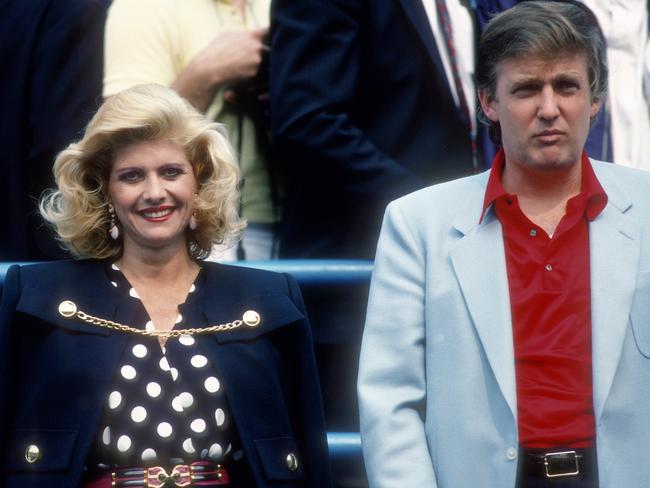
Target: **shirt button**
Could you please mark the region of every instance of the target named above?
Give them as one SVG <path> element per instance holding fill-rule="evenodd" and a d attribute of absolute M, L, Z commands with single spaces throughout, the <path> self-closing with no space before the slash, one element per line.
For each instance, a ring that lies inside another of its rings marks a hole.
<path fill-rule="evenodd" d="M 535 229 L 531 229 L 529 233 L 531 237 L 535 237 L 537 234 L 537 230 Z"/>
<path fill-rule="evenodd" d="M 510 447 L 506 449 L 506 458 L 511 461 L 515 460 L 517 457 L 517 451 L 514 447 Z"/>
<path fill-rule="evenodd" d="M 546 264 L 545 269 L 548 271 L 552 271 L 553 269 L 552 265 L 550 264 Z"/>

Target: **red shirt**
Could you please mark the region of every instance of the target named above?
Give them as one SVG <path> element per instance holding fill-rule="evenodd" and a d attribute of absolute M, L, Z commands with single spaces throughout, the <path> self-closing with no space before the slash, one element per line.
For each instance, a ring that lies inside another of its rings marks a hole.
<path fill-rule="evenodd" d="M 591 447 L 595 445 L 595 428 L 593 408 L 591 338 L 591 305 L 589 239 L 589 224 L 606 206 L 607 196 L 597 179 L 586 154 L 582 154 L 582 191 L 567 202 L 566 213 L 550 238 L 543 229 L 529 220 L 520 209 L 516 195 L 506 193 L 500 180 L 505 163 L 504 155 L 501 150 L 495 158 L 485 195 L 483 214 L 492 203 L 503 230 L 512 319 L 517 389 L 519 443 L 526 447 Z"/>

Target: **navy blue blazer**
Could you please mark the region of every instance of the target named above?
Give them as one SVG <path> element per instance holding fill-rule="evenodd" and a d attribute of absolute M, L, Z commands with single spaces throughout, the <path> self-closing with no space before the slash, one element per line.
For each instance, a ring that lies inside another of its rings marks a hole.
<path fill-rule="evenodd" d="M 278 160 L 286 165 L 287 180 L 280 246 L 281 257 L 344 258 L 372 258 L 385 205 L 395 198 L 428 185 L 470 173 L 473 167 L 470 136 L 455 105 L 423 4 L 415 0 L 273 0 L 270 66 L 270 94 L 272 123 Z"/>
<path fill-rule="evenodd" d="M 101 261 L 60 261 L 51 263 L 10 268 L 6 277 L 0 309 L 0 485 L 9 488 L 46 487 L 50 488 L 78 486 L 87 454 L 94 440 L 109 388 L 127 339 L 126 333 L 93 326 L 76 318 L 65 318 L 57 312 L 61 301 L 70 300 L 88 314 L 126 324 L 133 323 L 137 307 L 132 303 L 126 303 L 109 283 Z M 200 306 L 184 309 L 183 313 L 195 328 L 230 322 L 252 309 L 260 314 L 261 322 L 257 327 L 242 326 L 234 330 L 196 337 L 222 379 L 228 400 L 253 475 L 259 487 L 331 486 L 325 427 L 310 330 L 299 289 L 290 275 L 203 262 L 206 284 Z M 42 456 L 34 463 L 27 462 L 24 451 L 33 444 L 38 446 Z M 292 472 L 287 465 L 287 457 L 291 452 L 298 456 L 299 468 Z"/>

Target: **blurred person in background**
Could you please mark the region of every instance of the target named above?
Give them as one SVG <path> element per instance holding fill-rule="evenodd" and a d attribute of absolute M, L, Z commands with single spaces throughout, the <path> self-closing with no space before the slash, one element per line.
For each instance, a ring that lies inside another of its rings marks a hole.
<path fill-rule="evenodd" d="M 475 37 L 472 5 L 460 0 L 396 0 L 366 1 L 274 0 L 270 80 L 271 114 L 276 150 L 286 169 L 285 202 L 280 235 L 280 256 L 288 258 L 372 258 L 384 207 L 390 200 L 430 184 L 469 174 L 483 167 L 481 145 L 476 136 L 475 93 L 473 79 Z"/>
<path fill-rule="evenodd" d="M 271 153 L 266 95 L 267 90 L 267 66 L 265 62 L 268 50 L 265 39 L 269 23 L 270 0 L 114 0 L 109 10 L 106 27 L 104 93 L 106 97 L 139 83 L 157 83 L 170 86 L 209 118 L 225 125 L 233 142 L 242 172 L 242 197 L 240 213 L 248 224 L 236 256 L 221 249 L 214 255 L 224 258 L 268 259 L 276 256 L 276 228 L 279 217 L 279 190 Z"/>
<path fill-rule="evenodd" d="M 38 198 L 43 190 L 52 186 L 52 163 L 57 153 L 79 136 L 101 101 L 101 93 L 104 27 L 109 0 L 0 0 L 0 68 L 3 74 L 0 84 L 2 107 L 0 114 L 0 143 L 3 148 L 2 166 L 3 176 L 0 181 L 0 260 L 32 261 L 66 256 L 38 214 Z"/>

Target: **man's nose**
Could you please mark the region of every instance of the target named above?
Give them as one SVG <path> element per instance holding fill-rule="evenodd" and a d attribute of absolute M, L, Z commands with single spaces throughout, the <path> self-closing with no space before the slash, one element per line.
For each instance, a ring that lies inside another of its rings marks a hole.
<path fill-rule="evenodd" d="M 543 119 L 547 119 L 547 120 L 556 118 L 560 113 L 557 96 L 552 87 L 545 87 L 541 92 L 539 97 L 538 116 Z"/>

